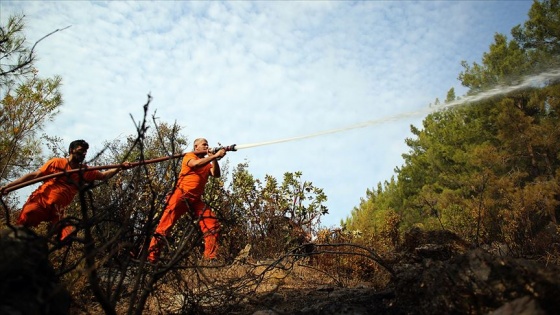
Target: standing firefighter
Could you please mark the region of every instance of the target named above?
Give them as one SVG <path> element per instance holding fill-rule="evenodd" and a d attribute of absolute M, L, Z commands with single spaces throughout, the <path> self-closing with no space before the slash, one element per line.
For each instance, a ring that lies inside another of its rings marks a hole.
<path fill-rule="evenodd" d="M 201 138 L 194 140 L 194 151 L 186 154 L 183 159 L 181 170 L 175 189 L 169 199 L 155 232 L 155 236 L 151 240 L 148 259 L 150 262 L 154 263 L 158 260 L 163 244 L 161 237 L 167 237 L 170 230 L 180 217 L 190 210 L 193 216 L 199 219 L 199 225 L 203 234 L 204 242 L 204 258 L 208 260 L 216 259 L 218 246 L 217 239 L 219 228 L 219 223 L 213 212 L 202 200 L 202 196 L 207 182 L 210 175 L 214 177 L 220 177 L 221 173 L 218 160 L 227 154 L 223 148 L 214 153 L 209 150 L 207 139 Z"/>
<path fill-rule="evenodd" d="M 40 168 L 19 178 L 4 186 L 0 187 L 0 194 L 5 194 L 9 188 L 44 176 L 76 169 L 83 169 L 83 172 L 75 172 L 58 176 L 47 180 L 33 192 L 23 206 L 16 223 L 18 225 L 26 227 L 36 227 L 42 222 L 50 222 L 54 228 L 58 228 L 57 223 L 64 218 L 64 208 L 70 204 L 78 191 L 84 184 L 98 180 L 106 180 L 113 176 L 120 171 L 120 168 L 116 168 L 103 172 L 95 170 L 87 170 L 87 166 L 83 164 L 89 145 L 85 140 L 75 140 L 69 144 L 69 156 L 64 158 L 52 158 Z M 62 228 L 60 235 L 60 240 L 65 239 L 73 230 L 73 226 L 67 226 Z M 131 163 L 125 162 L 122 167 L 128 167 Z"/>

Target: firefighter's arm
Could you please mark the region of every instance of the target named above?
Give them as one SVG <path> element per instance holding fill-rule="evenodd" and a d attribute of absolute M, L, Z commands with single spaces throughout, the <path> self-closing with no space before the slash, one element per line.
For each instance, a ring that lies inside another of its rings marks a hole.
<path fill-rule="evenodd" d="M 190 159 L 187 163 L 188 166 L 192 168 L 196 168 L 202 166 L 203 166 L 211 162 L 213 162 L 213 167 L 211 170 L 211 175 L 214 176 L 218 177 L 221 175 L 213 175 L 216 173 L 214 173 L 217 161 L 227 154 L 225 149 L 220 149 L 218 152 L 214 153 L 208 151 L 206 157 L 198 159 Z M 219 170 L 219 165 L 218 168 Z"/>
<path fill-rule="evenodd" d="M 4 186 L 0 187 L 0 194 L 4 195 L 5 194 L 7 193 L 6 190 L 7 189 L 14 186 L 21 184 L 39 177 L 41 174 L 40 169 L 35 171 L 27 174 L 9 183 Z"/>
<path fill-rule="evenodd" d="M 132 167 L 130 162 L 127 161 L 127 162 L 122 163 L 120 167 L 112 169 L 102 172 L 103 176 L 104 174 L 104 179 L 106 180 L 112 177 L 122 170 L 123 169 L 127 169 Z"/>

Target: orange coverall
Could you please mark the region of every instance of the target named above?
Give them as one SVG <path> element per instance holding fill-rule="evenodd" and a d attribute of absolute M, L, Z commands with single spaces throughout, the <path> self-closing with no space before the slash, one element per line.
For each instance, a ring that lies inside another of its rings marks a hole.
<path fill-rule="evenodd" d="M 36 227 L 42 222 L 50 222 L 54 224 L 58 223 L 64 216 L 64 208 L 70 204 L 78 191 L 78 185 L 80 182 L 80 176 L 82 176 L 82 180 L 88 182 L 104 179 L 104 175 L 100 172 L 96 170 L 83 172 L 82 175 L 78 172 L 66 175 L 62 175 L 47 180 L 33 192 L 23 206 L 16 223 L 26 227 Z M 72 170 L 66 158 L 53 158 L 43 165 L 39 170 L 40 176 L 44 176 L 60 172 Z M 67 226 L 62 231 L 60 239 L 63 240 L 73 231 L 73 227 Z"/>
<path fill-rule="evenodd" d="M 201 159 L 193 152 L 189 152 L 184 157 L 182 161 L 182 166 L 176 187 L 169 199 L 155 232 L 156 236 L 167 236 L 170 230 L 180 217 L 190 210 L 195 218 L 199 218 L 199 226 L 203 234 L 204 242 L 204 258 L 209 259 L 213 259 L 217 257 L 217 251 L 218 247 L 217 240 L 219 228 L 219 223 L 213 212 L 202 200 L 202 196 L 212 167 L 211 163 L 195 168 L 188 167 L 188 161 L 192 159 Z M 148 261 L 155 262 L 159 257 L 163 244 L 155 235 L 150 242 Z"/>

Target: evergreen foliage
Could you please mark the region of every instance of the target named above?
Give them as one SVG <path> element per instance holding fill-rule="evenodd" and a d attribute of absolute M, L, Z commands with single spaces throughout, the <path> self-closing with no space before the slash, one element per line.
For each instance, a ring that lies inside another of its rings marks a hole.
<path fill-rule="evenodd" d="M 383 218 L 387 212 L 399 214 L 398 227 L 402 232 L 413 226 L 435 229 L 450 230 L 476 246 L 496 242 L 505 243 L 519 254 L 530 254 L 537 251 L 537 235 L 548 223 L 556 221 L 560 208 L 560 177 L 559 104 L 560 82 L 551 81 L 541 86 L 528 87 L 509 94 L 459 106 L 448 107 L 430 114 L 423 121 L 422 128 L 411 126 L 413 137 L 405 140 L 410 152 L 403 154 L 404 164 L 396 169 L 397 179 L 378 187 L 375 192 L 368 190 L 365 198 L 344 223 L 347 229 L 358 229 L 378 238 L 386 223 Z M 559 1 L 534 1 L 527 22 L 512 29 L 513 40 L 502 34 L 496 34 L 488 52 L 484 53 L 481 64 L 462 62 L 464 70 L 458 75 L 462 85 L 469 88 L 467 95 L 474 95 L 496 87 L 516 84 L 525 77 L 558 68 L 560 55 L 560 12 Z M 447 94 L 445 104 L 457 100 L 453 88 Z"/>

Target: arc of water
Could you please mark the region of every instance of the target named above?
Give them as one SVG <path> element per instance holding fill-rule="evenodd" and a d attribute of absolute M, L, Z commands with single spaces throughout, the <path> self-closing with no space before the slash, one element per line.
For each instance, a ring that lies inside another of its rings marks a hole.
<path fill-rule="evenodd" d="M 497 86 L 492 89 L 456 100 L 450 102 L 434 108 L 425 108 L 420 110 L 401 113 L 396 115 L 355 124 L 344 127 L 293 137 L 267 141 L 236 145 L 236 150 L 299 140 L 330 134 L 337 133 L 380 124 L 399 120 L 410 117 L 415 117 L 450 108 L 489 99 L 496 96 L 505 95 L 522 89 L 546 84 L 551 81 L 560 79 L 560 68 L 536 75 L 527 77 L 517 84 L 509 86 Z"/>

